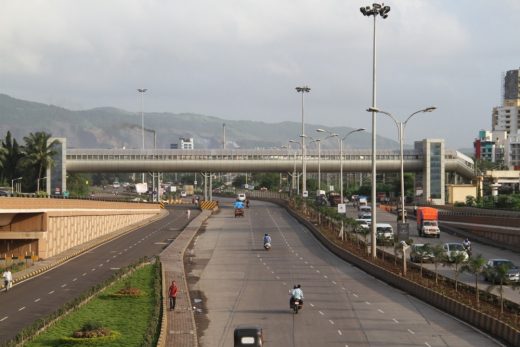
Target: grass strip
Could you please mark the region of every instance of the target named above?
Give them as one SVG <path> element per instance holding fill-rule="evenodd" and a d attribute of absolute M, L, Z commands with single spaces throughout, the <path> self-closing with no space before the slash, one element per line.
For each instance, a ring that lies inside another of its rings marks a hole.
<path fill-rule="evenodd" d="M 149 346 L 156 339 L 159 313 L 156 307 L 161 295 L 160 288 L 160 263 L 150 264 L 137 269 L 130 275 L 113 283 L 86 304 L 65 316 L 24 346 L 30 347 L 51 346 L 67 346 L 66 340 L 75 331 L 80 329 L 85 322 L 94 321 L 109 329 L 118 333 L 117 339 L 109 339 L 95 345 L 112 346 Z M 121 289 L 130 284 L 132 287 L 139 288 L 143 295 L 125 297 L 114 295 Z"/>

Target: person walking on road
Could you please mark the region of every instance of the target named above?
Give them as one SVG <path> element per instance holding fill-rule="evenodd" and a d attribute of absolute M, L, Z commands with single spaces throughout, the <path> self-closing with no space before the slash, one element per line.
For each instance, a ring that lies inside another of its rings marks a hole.
<path fill-rule="evenodd" d="M 174 310 L 176 302 L 176 298 L 178 290 L 178 288 L 175 281 L 172 281 L 172 283 L 170 287 L 169 288 L 169 298 L 170 310 Z"/>
<path fill-rule="evenodd" d="M 188 221 L 190 219 L 191 211 L 192 210 L 188 209 L 186 210 L 186 214 Z"/>
<path fill-rule="evenodd" d="M 12 286 L 12 275 L 9 269 L 8 268 L 5 272 L 4 270 L 3 276 L 2 274 L 4 281 L 5 291 L 8 291 Z"/>

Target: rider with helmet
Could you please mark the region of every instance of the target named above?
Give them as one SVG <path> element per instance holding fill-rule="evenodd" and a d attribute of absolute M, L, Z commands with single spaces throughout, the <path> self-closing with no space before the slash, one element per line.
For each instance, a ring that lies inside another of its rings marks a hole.
<path fill-rule="evenodd" d="M 294 300 L 298 300 L 300 301 L 300 305 L 303 305 L 303 300 L 304 296 L 303 295 L 303 291 L 301 290 L 301 286 L 299 283 L 298 285 L 294 285 L 293 289 L 291 293 L 290 303 L 290 307 L 292 307 Z"/>
<path fill-rule="evenodd" d="M 267 243 L 271 244 L 271 238 L 269 234 L 267 233 L 266 232 L 263 239 L 264 245 Z"/>

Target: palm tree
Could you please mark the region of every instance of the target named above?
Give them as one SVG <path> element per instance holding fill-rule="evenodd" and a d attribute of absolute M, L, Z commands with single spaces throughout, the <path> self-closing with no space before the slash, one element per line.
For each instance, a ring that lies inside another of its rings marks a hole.
<path fill-rule="evenodd" d="M 455 291 L 458 291 L 458 279 L 460 272 L 459 267 L 460 269 L 460 265 L 466 260 L 467 253 L 459 252 L 450 257 L 447 256 L 444 261 L 444 265 L 449 267 L 454 266 L 454 271 L 455 271 L 454 275 L 455 285 Z"/>
<path fill-rule="evenodd" d="M 511 268 L 509 264 L 505 263 L 499 265 L 494 268 L 488 269 L 487 271 L 491 272 L 489 277 L 493 278 L 493 283 L 487 287 L 487 291 L 489 292 L 493 290 L 497 286 L 496 284 L 498 281 L 498 290 L 500 297 L 500 310 L 501 316 L 503 313 L 503 284 L 507 281 L 508 277 L 508 272 Z"/>
<path fill-rule="evenodd" d="M 37 132 L 35 133 L 30 133 L 28 137 L 24 137 L 25 144 L 24 149 L 26 155 L 25 159 L 28 164 L 33 165 L 37 168 L 37 191 L 39 191 L 39 185 L 42 175 L 43 170 L 53 163 L 52 157 L 56 155 L 56 151 L 53 147 L 58 141 L 54 141 L 51 143 L 47 143 L 51 136 L 50 134 L 43 132 Z"/>
<path fill-rule="evenodd" d="M 438 282 L 438 265 L 441 263 L 446 263 L 446 256 L 443 248 L 441 244 L 437 244 L 432 247 L 431 248 L 431 252 L 433 256 L 432 260 L 433 260 L 434 265 L 435 279 L 435 283 L 437 286 Z"/>
<path fill-rule="evenodd" d="M 469 272 L 475 276 L 475 288 L 477 307 L 478 309 L 480 306 L 479 297 L 478 280 L 479 276 L 484 272 L 484 268 L 486 261 L 480 253 L 477 257 L 470 257 L 469 262 L 461 267 L 460 272 Z"/>
<path fill-rule="evenodd" d="M 0 166 L 3 170 L 0 180 L 10 180 L 16 177 L 21 176 L 21 172 L 20 161 L 23 156 L 21 149 L 16 140 L 13 138 L 9 130 L 6 136 L 2 143 L 2 148 L 1 146 L 0 151 L 5 153 L 5 156 L 3 160 L 1 159 L 1 152 L 0 154 Z"/>

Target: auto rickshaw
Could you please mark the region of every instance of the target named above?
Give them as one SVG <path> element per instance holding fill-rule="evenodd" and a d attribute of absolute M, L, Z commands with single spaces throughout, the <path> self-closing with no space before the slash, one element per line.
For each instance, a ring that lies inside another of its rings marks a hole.
<path fill-rule="evenodd" d="M 234 333 L 234 347 L 245 346 L 259 346 L 259 347 L 263 345 L 263 335 L 262 328 L 256 325 L 240 325 L 235 328 Z"/>

